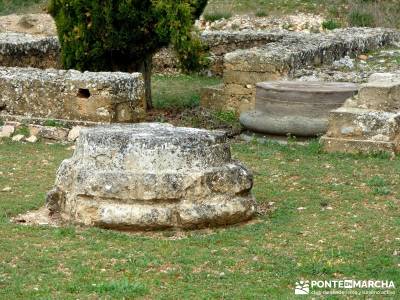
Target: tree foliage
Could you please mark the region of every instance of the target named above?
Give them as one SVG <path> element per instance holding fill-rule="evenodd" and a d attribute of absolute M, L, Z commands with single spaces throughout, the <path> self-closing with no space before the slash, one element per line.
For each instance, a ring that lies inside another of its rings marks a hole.
<path fill-rule="evenodd" d="M 51 0 L 49 10 L 56 22 L 62 50 L 62 62 L 65 68 L 72 68 L 83 70 L 103 71 L 108 70 L 122 70 L 126 71 L 137 70 L 145 57 L 153 55 L 157 50 L 172 43 L 180 58 L 185 69 L 195 69 L 201 67 L 203 50 L 200 41 L 192 31 L 194 20 L 200 16 L 207 4 L 207 0 Z"/>

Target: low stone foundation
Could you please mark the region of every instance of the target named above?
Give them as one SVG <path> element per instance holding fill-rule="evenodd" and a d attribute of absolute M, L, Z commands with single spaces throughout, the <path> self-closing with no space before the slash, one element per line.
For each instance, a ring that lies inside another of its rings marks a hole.
<path fill-rule="evenodd" d="M 0 33 L 0 66 L 14 67 L 56 68 L 60 68 L 60 46 L 57 36 L 46 36 L 32 35 L 20 33 Z M 214 75 L 222 76 L 223 70 L 223 59 L 225 54 L 240 49 L 247 49 L 253 47 L 264 45 L 271 42 L 275 42 L 280 40 L 290 33 L 284 30 L 266 31 L 254 31 L 250 30 L 246 31 L 231 32 L 227 31 L 206 31 L 201 34 L 201 38 L 210 52 L 212 62 L 210 68 L 210 72 Z M 170 71 L 175 72 L 179 72 L 179 62 L 173 49 L 169 48 L 164 48 L 155 55 L 153 61 L 153 71 L 156 73 L 162 73 Z"/>
<path fill-rule="evenodd" d="M 58 39 L 55 37 L 37 36 L 19 33 L 0 33 L 0 66 L 7 67 L 30 67 L 46 69 L 47 68 L 59 68 L 60 66 L 59 62 L 60 50 Z"/>
<path fill-rule="evenodd" d="M 238 50 L 225 55 L 224 72 L 224 91 L 221 99 L 223 108 L 241 112 L 254 109 L 255 100 L 256 82 L 271 81 L 282 79 L 290 79 L 296 69 L 312 65 L 330 64 L 334 61 L 347 55 L 351 56 L 380 48 L 400 40 L 400 32 L 392 29 L 372 28 L 348 28 L 321 34 L 293 33 L 288 34 L 276 42 L 269 43 L 265 46 L 246 50 Z M 206 105 L 205 101 L 201 103 Z"/>
<path fill-rule="evenodd" d="M 46 70 L 27 68 L 0 68 L 0 85 L 2 90 L 0 96 L 0 115 L 16 115 L 40 118 L 98 122 L 130 122 L 140 120 L 145 112 L 146 108 L 144 93 L 144 82 L 141 74 L 137 73 L 130 74 L 117 72 L 113 73 L 101 72 L 97 73 L 59 70 Z"/>

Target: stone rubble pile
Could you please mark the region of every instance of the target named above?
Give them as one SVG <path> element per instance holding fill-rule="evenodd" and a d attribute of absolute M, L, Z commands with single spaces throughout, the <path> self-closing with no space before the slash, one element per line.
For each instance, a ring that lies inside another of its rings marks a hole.
<path fill-rule="evenodd" d="M 71 143 L 76 141 L 79 136 L 82 126 L 74 126 L 70 128 L 58 126 L 49 126 L 32 124 L 26 125 L 19 122 L 8 121 L 4 123 L 4 125 L 0 126 L 0 138 L 10 138 L 14 141 L 18 142 L 22 142 L 35 143 L 40 140 L 45 140 L 51 142 Z"/>
<path fill-rule="evenodd" d="M 400 152 L 400 74 L 376 74 L 371 77 L 368 83 L 362 85 L 359 91 L 358 95 L 348 100 L 343 107 L 331 112 L 329 120 L 328 132 L 321 140 L 326 151 L 331 152 L 369 153 L 376 152 L 388 152 L 394 155 Z"/>

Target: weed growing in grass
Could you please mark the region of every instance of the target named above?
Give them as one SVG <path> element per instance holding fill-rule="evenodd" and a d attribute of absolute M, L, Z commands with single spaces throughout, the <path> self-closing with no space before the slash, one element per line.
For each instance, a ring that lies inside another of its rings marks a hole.
<path fill-rule="evenodd" d="M 23 125 L 22 125 L 18 127 L 14 134 L 17 135 L 21 135 L 28 136 L 30 135 L 30 131 L 28 127 L 29 126 Z"/>
<path fill-rule="evenodd" d="M 232 15 L 231 13 L 226 11 L 227 12 L 220 11 L 217 11 L 213 12 L 208 12 L 203 15 L 205 20 L 211 22 L 212 22 L 223 19 L 228 19 L 232 17 Z"/>
<path fill-rule="evenodd" d="M 255 14 L 257 17 L 267 17 L 269 15 L 267 11 L 263 10 L 257 10 Z"/>
<path fill-rule="evenodd" d="M 121 297 L 123 298 L 129 295 L 129 297 L 139 296 L 143 296 L 149 293 L 149 292 L 146 286 L 140 283 L 132 283 L 127 280 L 128 279 L 124 279 L 119 281 L 114 281 L 97 284 L 94 284 L 88 289 L 98 294 L 103 295 L 112 294 L 116 297 Z"/>
<path fill-rule="evenodd" d="M 62 127 L 62 125 L 59 121 L 50 119 L 48 120 L 46 120 L 43 125 L 45 126 L 54 127 Z"/>
<path fill-rule="evenodd" d="M 335 20 L 332 19 L 330 20 L 325 21 L 322 23 L 322 27 L 327 30 L 333 30 L 341 27 L 341 24 Z"/>
<path fill-rule="evenodd" d="M 233 111 L 218 111 L 214 113 L 215 117 L 220 121 L 229 124 L 235 124 L 238 122 L 238 118 L 237 114 Z"/>
<path fill-rule="evenodd" d="M 384 178 L 383 178 L 379 176 L 373 176 L 372 178 L 368 180 L 367 185 L 371 188 L 374 195 L 380 195 L 384 196 L 385 195 L 389 195 L 391 192 L 390 188 L 389 188 L 387 183 Z"/>

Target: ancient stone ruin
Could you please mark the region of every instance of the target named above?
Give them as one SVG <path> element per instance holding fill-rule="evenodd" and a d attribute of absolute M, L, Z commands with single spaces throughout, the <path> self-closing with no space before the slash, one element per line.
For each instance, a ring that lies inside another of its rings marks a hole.
<path fill-rule="evenodd" d="M 144 94 L 144 82 L 141 74 L 137 73 L 132 74 L 116 72 L 86 72 L 57 70 L 51 69 L 45 70 L 29 68 L 6 68 L 0 67 L 0 85 L 2 89 L 0 96 L 0 114 L 5 120 L 14 115 L 36 118 L 56 119 L 97 122 L 128 122 L 140 120 L 146 109 Z"/>
<path fill-rule="evenodd" d="M 346 100 L 356 94 L 358 90 L 358 85 L 351 83 L 319 82 L 279 81 L 257 83 L 256 106 L 254 110 L 240 114 L 240 120 L 243 126 L 249 130 L 261 133 L 278 135 L 315 136 L 326 133 L 328 125 L 328 118 L 329 112 L 342 106 Z"/>
<path fill-rule="evenodd" d="M 400 152 L 400 74 L 376 74 L 370 77 L 369 83 L 363 84 L 357 96 L 349 99 L 344 106 L 331 112 L 329 120 L 329 125 L 327 134 L 321 140 L 325 150 L 329 152 L 343 152 L 358 153 L 387 152 L 395 154 Z"/>
<path fill-rule="evenodd" d="M 230 149 L 226 142 L 226 137 L 223 132 L 202 130 L 189 128 L 176 128 L 171 125 L 154 123 L 144 123 L 132 125 L 112 125 L 82 130 L 73 157 L 63 162 L 58 171 L 55 186 L 47 198 L 47 206 L 52 214 L 60 214 L 63 220 L 84 225 L 127 230 L 136 229 L 191 228 L 232 224 L 250 219 L 256 212 L 255 200 L 251 194 L 253 182 L 252 176 L 243 165 L 231 159 Z"/>
<path fill-rule="evenodd" d="M 59 65 L 60 48 L 58 40 L 56 37 L 41 36 L 18 33 L 0 33 L 0 66 L 7 67 L 30 67 L 46 69 L 47 68 L 59 68 L 60 64 Z"/>
<path fill-rule="evenodd" d="M 230 109 L 239 113 L 254 109 L 255 103 L 256 84 L 260 82 L 291 79 L 295 70 L 308 66 L 317 66 L 330 63 L 345 56 L 353 56 L 386 46 L 400 40 L 400 34 L 397 30 L 377 28 L 349 28 L 345 29 L 335 30 L 330 33 L 309 34 L 305 33 L 287 33 L 283 37 L 259 47 L 231 52 L 225 55 L 224 60 L 223 87 L 213 87 L 211 91 L 205 91 L 201 102 L 203 107 Z"/>

